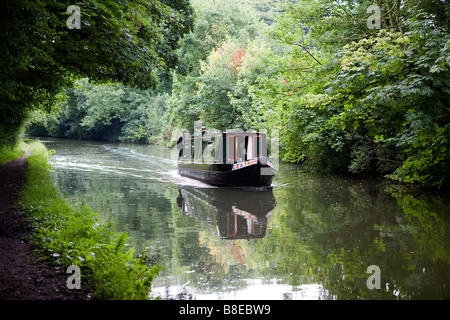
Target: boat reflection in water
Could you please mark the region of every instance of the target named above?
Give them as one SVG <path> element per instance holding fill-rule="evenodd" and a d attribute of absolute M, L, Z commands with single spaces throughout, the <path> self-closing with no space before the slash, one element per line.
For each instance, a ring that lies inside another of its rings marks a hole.
<path fill-rule="evenodd" d="M 276 205 L 276 200 L 273 194 L 272 188 L 256 189 L 230 188 L 202 188 L 184 187 L 180 186 L 177 201 L 178 206 L 183 213 L 200 220 L 205 220 L 210 223 L 215 219 L 217 224 L 218 234 L 222 239 L 241 239 L 264 238 L 266 231 L 267 219 L 270 214 Z"/>

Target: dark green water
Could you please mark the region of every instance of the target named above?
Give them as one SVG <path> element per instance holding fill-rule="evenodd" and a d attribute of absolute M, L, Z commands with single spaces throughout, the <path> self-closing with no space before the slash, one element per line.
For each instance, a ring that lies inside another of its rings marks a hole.
<path fill-rule="evenodd" d="M 302 171 L 299 166 L 282 163 L 271 190 L 250 190 L 226 188 L 216 188 L 179 176 L 169 149 L 161 147 L 50 139 L 44 141 L 45 145 L 57 152 L 51 158 L 57 184 L 67 197 L 86 204 L 99 213 L 103 222 L 110 221 L 116 231 L 127 232 L 138 252 L 143 250 L 165 268 L 153 283 L 151 295 L 168 299 L 450 299 L 450 198 L 445 195 L 403 195 L 392 193 L 392 188 L 384 182 L 357 180 L 335 177 L 322 177 Z M 366 272 L 370 265 L 379 266 L 379 273 Z"/>

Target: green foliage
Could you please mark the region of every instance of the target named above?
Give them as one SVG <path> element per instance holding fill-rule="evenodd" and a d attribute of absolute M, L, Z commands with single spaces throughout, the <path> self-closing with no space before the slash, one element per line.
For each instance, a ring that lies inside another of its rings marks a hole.
<path fill-rule="evenodd" d="M 324 90 L 333 97 L 332 102 L 325 106 L 338 108 L 332 118 L 328 121 L 327 130 L 339 131 L 351 134 L 347 139 L 349 143 L 371 139 L 362 146 L 370 149 L 363 151 L 370 157 L 383 164 L 387 162 L 403 164 L 391 177 L 407 182 L 416 182 L 438 186 L 448 182 L 447 173 L 449 154 L 447 153 L 448 139 L 449 92 L 450 79 L 448 72 L 450 65 L 446 60 L 449 55 L 448 47 L 450 35 L 429 28 L 425 23 L 412 22 L 410 26 L 412 31 L 405 34 L 382 32 L 375 38 L 364 40 L 346 47 L 346 51 L 340 61 L 340 70 Z M 369 169 L 361 163 L 360 159 L 355 159 L 359 164 L 353 163 L 351 169 Z M 363 132 L 362 139 L 357 136 Z"/>
<path fill-rule="evenodd" d="M 57 136 L 59 131 L 58 124 L 59 126 L 58 117 L 54 114 L 47 114 L 41 110 L 35 110 L 37 111 L 31 112 L 27 120 L 26 129 L 26 133 L 32 136 L 38 136 L 42 137 L 49 136 Z"/>
<path fill-rule="evenodd" d="M 197 78 L 197 90 L 198 107 L 200 111 L 199 118 L 204 122 L 217 129 L 222 130 L 236 126 L 236 121 L 239 115 L 230 103 L 229 95 L 238 78 L 237 74 L 237 70 L 240 66 L 243 56 L 235 59 L 239 60 L 232 63 L 233 55 L 241 51 L 244 55 L 245 48 L 239 48 L 238 44 L 233 40 L 229 40 L 224 42 L 221 46 L 208 57 L 208 63 L 202 69 L 202 75 Z"/>
<path fill-rule="evenodd" d="M 29 110 L 40 110 L 49 111 L 59 102 L 63 89 L 71 87 L 75 78 L 87 77 L 97 82 L 119 81 L 125 84 L 143 89 L 156 87 L 159 77 L 158 71 L 174 68 L 177 62 L 177 55 L 172 51 L 178 47 L 177 41 L 181 35 L 189 31 L 192 23 L 191 13 L 192 9 L 187 1 L 155 0 L 150 2 L 142 0 L 126 1 L 106 1 L 88 0 L 76 2 L 81 11 L 81 29 L 68 29 L 66 23 L 69 16 L 67 12 L 68 3 L 57 0 L 46 1 L 40 0 L 5 0 L 0 3 L 0 30 L 0 54 L 2 58 L 0 64 L 0 81 L 2 88 L 0 95 L 0 144 L 14 146 L 20 129 Z"/>
<path fill-rule="evenodd" d="M 128 248 L 126 243 L 128 239 L 126 233 L 116 235 L 108 226 L 99 224 L 97 214 L 91 211 L 88 207 L 81 205 L 75 205 L 62 197 L 52 181 L 46 153 L 41 152 L 28 157 L 29 167 L 27 174 L 27 182 L 21 194 L 20 202 L 22 210 L 26 216 L 34 231 L 32 235 L 32 243 L 38 247 L 46 260 L 59 266 L 64 269 L 73 264 L 80 267 L 82 279 L 86 279 L 95 298 L 104 299 L 148 299 L 152 280 L 159 273 L 160 267 L 146 265 L 146 256 L 136 257 L 133 248 Z"/>
<path fill-rule="evenodd" d="M 132 89 L 125 90 L 126 94 L 125 100 L 128 104 L 125 109 L 125 115 L 120 119 L 124 123 L 119 140 L 124 142 L 147 143 L 157 143 L 160 139 L 164 140 L 163 132 L 165 127 L 166 120 L 164 118 L 167 107 L 166 102 L 168 95 L 164 93 L 158 94 L 154 94 L 149 91 L 144 92 Z"/>
<path fill-rule="evenodd" d="M 285 41 L 293 43 L 304 42 L 303 36 L 290 32 L 290 24 L 301 24 L 311 41 L 306 44 L 326 49 L 338 50 L 348 43 L 375 36 L 379 30 L 368 27 L 368 19 L 373 17 L 374 12 L 368 9 L 372 4 L 380 7 L 380 24 L 382 29 L 392 32 L 406 32 L 410 30 L 404 21 L 416 18 L 421 10 L 427 12 L 427 17 L 433 19 L 434 24 L 448 30 L 448 22 L 450 18 L 448 2 L 437 0 L 414 1 L 410 0 L 354 0 L 334 1 L 318 0 L 308 1 L 304 0 L 289 5 L 285 17 L 281 20 Z"/>
<path fill-rule="evenodd" d="M 115 84 L 103 85 L 92 85 L 87 78 L 76 82 L 75 88 L 66 90 L 67 100 L 60 107 L 60 111 L 50 115 L 44 115 L 42 111 L 35 111 L 32 115 L 27 126 L 27 133 L 38 136 L 50 136 L 66 138 L 74 138 L 142 143 L 149 143 L 150 139 L 160 134 L 163 128 L 162 117 L 166 108 L 165 103 L 168 95 L 162 94 L 156 94 L 151 90 L 141 90 Z"/>
<path fill-rule="evenodd" d="M 412 143 L 410 148 L 407 150 L 410 155 L 396 171 L 390 176 L 392 179 L 408 183 L 420 183 L 425 185 L 442 186 L 448 185 L 449 177 L 450 154 L 449 150 L 450 144 L 450 124 L 440 127 L 434 123 L 433 127 L 419 132 Z"/>
<path fill-rule="evenodd" d="M 3 164 L 20 157 L 24 155 L 24 151 L 21 149 L 20 145 L 16 145 L 15 147 L 4 146 L 0 146 L 0 164 Z"/>
<path fill-rule="evenodd" d="M 269 112 L 271 107 L 276 110 L 267 118 L 267 122 L 281 127 L 282 155 L 288 161 L 304 161 L 323 171 L 349 171 L 355 173 L 376 173 L 389 174 L 390 178 L 404 182 L 438 186 L 448 184 L 448 155 L 449 75 L 449 34 L 436 28 L 426 13 L 416 11 L 416 17 L 406 21 L 404 33 L 382 30 L 377 34 L 346 45 L 332 59 L 321 51 L 305 49 L 304 53 L 297 49 L 292 36 L 303 32 L 301 27 L 292 25 L 288 28 L 285 18 L 273 35 L 294 47 L 286 55 L 274 54 L 268 61 L 267 68 L 273 70 L 271 76 L 262 79 L 256 94 Z M 317 66 L 317 61 L 322 61 L 321 66 Z M 307 51 L 316 57 L 306 55 Z M 299 10 L 307 9 L 294 7 Z"/>
<path fill-rule="evenodd" d="M 218 129 L 241 127 L 246 126 L 242 118 L 242 111 L 238 106 L 243 99 L 248 99 L 247 89 L 243 85 L 241 67 L 249 57 L 247 48 L 256 44 L 261 45 L 267 41 L 264 32 L 267 26 L 258 20 L 258 11 L 243 2 L 235 1 L 193 1 L 196 17 L 193 32 L 182 39 L 179 51 L 188 70 L 187 75 L 178 74 L 174 77 L 173 90 L 168 102 L 169 124 L 174 127 L 183 127 L 193 131 L 193 121 L 201 120 L 209 126 Z M 246 73 L 254 79 L 259 74 Z"/>

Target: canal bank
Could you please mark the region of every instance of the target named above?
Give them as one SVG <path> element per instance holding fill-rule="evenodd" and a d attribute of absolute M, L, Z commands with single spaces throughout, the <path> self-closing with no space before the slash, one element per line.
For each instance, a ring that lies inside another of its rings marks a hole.
<path fill-rule="evenodd" d="M 46 148 L 42 145 L 33 144 L 33 154 L 7 163 L 2 166 L 2 201 L 7 209 L 2 211 L 2 257 L 1 261 L 2 275 L 2 299 L 32 300 L 50 299 L 55 300 L 78 299 L 148 299 L 151 282 L 160 268 L 148 265 L 144 255 L 136 259 L 134 248 L 127 246 L 128 238 L 126 233 L 116 234 L 107 227 L 99 225 L 96 213 L 84 206 L 78 206 L 63 198 L 51 179 L 50 169 Z M 68 266 L 72 271 L 67 275 Z M 77 269 L 77 278 L 71 276 L 75 275 Z"/>
<path fill-rule="evenodd" d="M 42 262 L 41 257 L 27 240 L 32 231 L 25 218 L 19 209 L 18 203 L 20 192 L 26 182 L 26 171 L 28 167 L 27 159 L 30 154 L 27 150 L 26 155 L 0 165 L 0 284 L 0 300 L 82 300 L 87 299 L 91 296 L 86 289 L 74 291 L 69 290 L 66 285 L 67 275 L 54 267 Z M 29 147 L 28 143 L 23 143 L 24 147 Z"/>

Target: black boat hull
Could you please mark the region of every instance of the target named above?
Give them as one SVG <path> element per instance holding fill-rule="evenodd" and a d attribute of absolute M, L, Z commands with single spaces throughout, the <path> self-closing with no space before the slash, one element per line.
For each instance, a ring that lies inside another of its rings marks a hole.
<path fill-rule="evenodd" d="M 215 164 L 201 163 L 179 162 L 178 167 L 178 171 L 181 176 L 192 178 L 216 186 L 237 186 L 266 187 L 271 186 L 276 171 L 271 166 L 261 164 L 260 160 L 257 163 L 243 167 L 233 171 L 233 164 Z M 261 174 L 262 167 L 266 170 L 265 174 Z"/>

